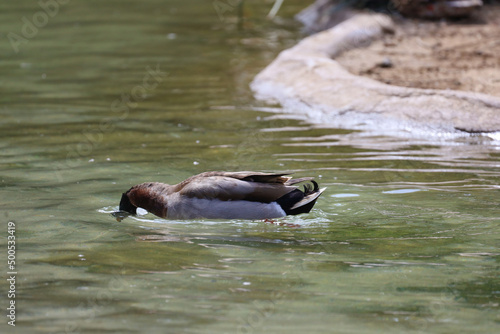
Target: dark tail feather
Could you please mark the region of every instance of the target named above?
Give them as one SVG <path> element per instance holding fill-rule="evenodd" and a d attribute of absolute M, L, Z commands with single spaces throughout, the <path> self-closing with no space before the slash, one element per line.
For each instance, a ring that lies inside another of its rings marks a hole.
<path fill-rule="evenodd" d="M 318 184 L 313 180 L 309 181 L 313 184 L 308 184 L 304 185 L 304 191 L 299 190 L 301 189 L 296 189 L 286 194 L 277 200 L 277 203 L 280 205 L 287 215 L 295 215 L 303 213 L 307 213 L 311 211 L 317 199 L 326 188 L 319 189 Z"/>

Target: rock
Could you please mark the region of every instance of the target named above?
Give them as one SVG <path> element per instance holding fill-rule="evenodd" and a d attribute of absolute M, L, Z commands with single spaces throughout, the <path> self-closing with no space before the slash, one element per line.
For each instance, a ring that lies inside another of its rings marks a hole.
<path fill-rule="evenodd" d="M 389 68 L 393 67 L 393 64 L 390 58 L 384 58 L 378 65 L 379 67 L 384 68 Z"/>
<path fill-rule="evenodd" d="M 389 131 L 411 131 L 415 134 L 420 133 L 424 135 L 430 130 L 437 133 L 462 131 L 473 132 L 489 132 L 500 131 L 500 99 L 489 95 L 463 91 L 424 89 L 393 86 L 364 77 L 352 75 L 333 59 L 344 51 L 364 45 L 394 29 L 392 20 L 387 16 L 380 14 L 363 14 L 354 17 L 330 29 L 306 38 L 293 47 L 284 51 L 266 68 L 256 76 L 251 86 L 257 98 L 280 102 L 286 112 L 300 113 L 310 121 L 345 128 L 380 130 L 385 133 Z"/>

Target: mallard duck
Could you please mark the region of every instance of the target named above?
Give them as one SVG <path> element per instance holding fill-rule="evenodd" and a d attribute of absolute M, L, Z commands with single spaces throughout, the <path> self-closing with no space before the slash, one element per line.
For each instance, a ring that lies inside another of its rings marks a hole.
<path fill-rule="evenodd" d="M 175 185 L 169 185 L 156 182 L 142 183 L 131 188 L 122 195 L 119 207 L 120 211 L 135 215 L 138 207 L 142 208 L 162 218 L 175 219 L 194 219 L 198 218 L 217 219 L 268 219 L 310 212 L 317 199 L 326 188 L 319 189 L 318 184 L 310 177 L 292 179 L 288 173 L 268 173 L 244 171 L 245 172 L 205 172 L 191 177 Z M 295 185 L 302 182 L 308 182 L 302 191 Z"/>

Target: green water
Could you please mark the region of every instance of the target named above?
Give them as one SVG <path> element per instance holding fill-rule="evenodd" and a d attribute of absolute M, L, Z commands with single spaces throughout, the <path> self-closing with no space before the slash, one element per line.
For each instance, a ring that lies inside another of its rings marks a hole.
<path fill-rule="evenodd" d="M 275 23 L 265 19 L 273 1 L 246 2 L 243 22 L 238 23 L 234 1 L 221 0 L 227 10 L 219 16 L 212 1 L 73 1 L 61 5 L 44 26 L 37 1 L 5 1 L 0 4 L 0 119 L 1 277 L 1 333 L 496 333 L 500 330 L 499 225 L 500 143 L 484 137 L 433 140 L 390 137 L 311 124 L 280 113 L 279 106 L 270 106 L 255 100 L 247 86 L 254 76 L 279 53 L 301 38 L 300 27 L 292 17 L 304 5 L 300 0 L 286 1 Z M 175 183 L 191 175 L 208 170 L 295 171 L 297 176 L 313 176 L 327 189 L 310 214 L 283 219 L 274 224 L 258 221 L 166 221 L 150 215 L 128 218 L 119 223 L 109 214 L 117 208 L 121 193 L 136 183 L 151 181 Z M 16 328 L 8 326 L 7 237 L 9 220 L 16 224 Z M 32 22 L 34 14 L 41 22 L 37 32 L 17 45 L 17 54 L 9 38 L 10 31 L 22 37 L 23 16 Z"/>

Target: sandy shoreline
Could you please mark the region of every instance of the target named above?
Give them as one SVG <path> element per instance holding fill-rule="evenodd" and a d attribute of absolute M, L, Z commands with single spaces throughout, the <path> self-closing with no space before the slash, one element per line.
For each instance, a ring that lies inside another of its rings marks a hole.
<path fill-rule="evenodd" d="M 458 21 L 431 21 L 406 19 L 397 21 L 394 34 L 386 34 L 379 40 L 366 47 L 349 50 L 335 59 L 353 74 L 365 76 L 391 85 L 429 89 L 447 89 L 476 92 L 500 97 L 500 5 L 490 5 L 482 8 L 481 12 L 472 18 Z"/>

